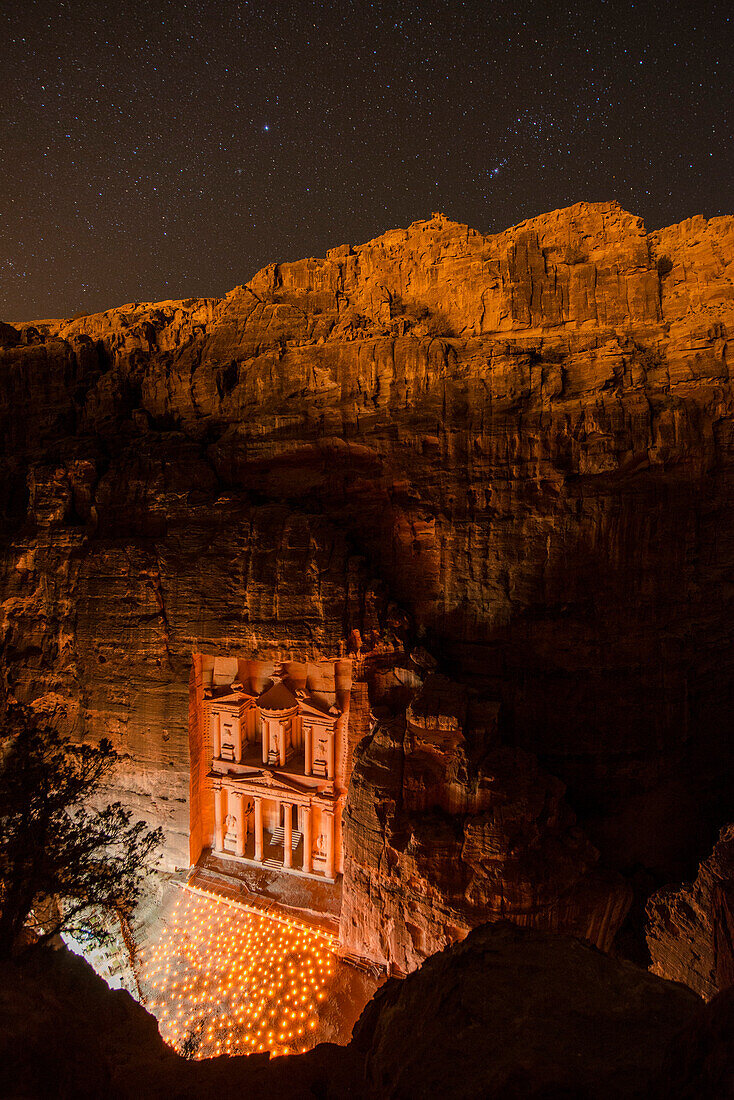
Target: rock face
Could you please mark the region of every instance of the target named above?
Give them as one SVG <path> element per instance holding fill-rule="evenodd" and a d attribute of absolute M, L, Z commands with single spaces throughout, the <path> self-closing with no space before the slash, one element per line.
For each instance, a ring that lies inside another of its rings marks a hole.
<path fill-rule="evenodd" d="M 563 783 L 541 771 L 531 754 L 499 744 L 494 711 L 471 702 L 459 686 L 439 676 L 430 676 L 407 712 L 407 721 L 383 720 L 363 746 L 351 782 L 344 823 L 347 838 L 340 939 L 343 950 L 379 961 L 391 971 L 404 974 L 415 969 L 425 958 L 467 934 L 477 924 L 507 918 L 521 925 L 574 933 L 607 950 L 629 906 L 630 893 L 619 876 L 599 872 L 597 855 L 563 800 Z"/>
<path fill-rule="evenodd" d="M 734 990 L 730 988 L 699 1009 L 690 1022 L 678 1034 L 675 1041 L 667 1050 L 663 1068 L 655 1084 L 653 1095 L 665 1100 L 699 1100 L 703 1097 L 731 1100 L 734 1096 L 734 1067 L 731 1055 L 732 1047 L 731 1038 L 734 1027 Z"/>
<path fill-rule="evenodd" d="M 269 1060 L 267 1054 L 187 1062 L 162 1044 L 155 1021 L 124 992 L 111 992 L 86 964 L 72 956 L 45 957 L 23 967 L 5 966 L 0 977 L 0 1089 L 4 1096 L 146 1098 L 256 1095 L 294 1097 L 492 1097 L 521 1098 L 560 1096 L 653 1100 L 732 1096 L 731 1004 L 715 1002 L 702 1011 L 698 998 L 687 989 L 610 958 L 570 938 L 524 931 L 506 923 L 477 929 L 462 943 L 434 956 L 406 980 L 391 979 L 368 1004 L 346 1048 L 324 1043 L 307 1054 Z"/>
<path fill-rule="evenodd" d="M 734 824 L 723 829 L 710 857 L 701 863 L 695 882 L 660 890 L 649 899 L 647 907 L 647 940 L 651 955 L 653 972 L 661 976 L 684 983 L 708 1000 L 734 983 Z"/>
<path fill-rule="evenodd" d="M 632 964 L 616 962 L 572 939 L 524 932 L 508 924 L 480 927 L 463 943 L 432 957 L 406 981 L 393 980 L 379 990 L 354 1028 L 352 1043 L 364 1056 L 367 1095 L 406 1099 L 413 1096 L 488 1097 L 658 1097 L 656 1079 L 663 1069 L 672 1037 L 696 1015 L 696 999 L 683 987 L 660 981 Z"/>
<path fill-rule="evenodd" d="M 177 1056 L 162 1043 L 156 1020 L 126 992 L 110 990 L 86 963 L 69 952 L 48 950 L 20 965 L 4 963 L 0 996 L 0 1016 L 3 1028 L 0 1044 L 0 1092 L 3 1096 L 66 1097 L 120 1096 L 115 1079 L 138 1076 L 142 1065 L 148 1077 L 177 1060 Z"/>
<path fill-rule="evenodd" d="M 444 893 L 462 928 L 461 889 L 504 868 L 514 908 L 559 912 L 595 863 L 584 840 L 575 841 L 549 774 L 560 778 L 580 823 L 607 866 L 644 865 L 663 881 L 689 873 L 729 813 L 733 749 L 725 731 L 734 700 L 731 563 L 734 546 L 734 441 L 730 335 L 734 318 L 734 218 L 690 221 L 653 233 L 614 203 L 579 204 L 487 237 L 438 215 L 360 246 L 333 249 L 325 258 L 269 266 L 224 298 L 128 305 L 94 316 L 0 328 L 1 645 L 5 690 L 50 712 L 59 726 L 81 737 L 109 735 L 126 757 L 117 788 L 128 804 L 167 829 L 169 864 L 188 863 L 188 683 L 193 652 L 277 660 L 338 657 L 348 639 L 372 689 L 417 641 L 435 655 L 445 673 L 501 705 L 502 749 L 474 773 L 480 786 L 494 775 L 530 849 L 522 855 L 494 825 L 447 837 L 437 868 L 461 851 L 462 863 Z M 368 739 L 358 775 L 378 806 L 397 788 L 384 756 L 406 761 L 411 809 L 388 817 L 431 843 L 439 838 L 433 806 L 420 808 L 414 733 Z M 366 843 L 357 815 L 351 844 L 370 884 L 378 851 L 401 851 L 395 835 Z M 556 901 L 547 879 L 550 865 L 560 877 Z M 495 869 L 477 869 L 497 844 Z M 474 816 L 498 817 L 479 800 Z"/>

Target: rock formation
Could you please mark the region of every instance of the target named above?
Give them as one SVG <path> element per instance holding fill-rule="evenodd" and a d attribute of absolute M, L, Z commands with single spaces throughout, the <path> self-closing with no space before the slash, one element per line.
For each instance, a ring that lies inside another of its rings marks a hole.
<path fill-rule="evenodd" d="M 495 709 L 476 707 L 458 685 L 431 675 L 407 711 L 407 720 L 382 720 L 362 748 L 352 778 L 344 822 L 346 845 L 340 940 L 343 951 L 372 959 L 402 975 L 482 922 L 507 918 L 521 925 L 571 932 L 607 950 L 629 906 L 629 893 L 620 877 L 598 871 L 598 855 L 577 825 L 563 798 L 563 783 L 541 771 L 531 754 L 498 743 Z"/>
<path fill-rule="evenodd" d="M 128 804 L 167 829 L 169 863 L 187 863 L 189 778 L 187 701 L 192 652 L 278 660 L 335 657 L 348 639 L 373 693 L 402 664 L 417 642 L 435 655 L 443 672 L 500 706 L 501 743 L 475 773 L 478 785 L 492 777 L 520 827 L 509 840 L 491 807 L 480 830 L 448 837 L 436 873 L 463 854 L 442 894 L 462 928 L 465 885 L 491 879 L 491 913 L 505 888 L 518 909 L 559 913 L 594 869 L 589 847 L 574 835 L 552 775 L 560 778 L 580 824 L 608 867 L 645 866 L 662 882 L 689 873 L 730 813 L 732 749 L 726 730 L 734 699 L 731 563 L 734 546 L 734 438 L 730 336 L 734 313 L 734 218 L 696 219 L 653 233 L 614 203 L 578 204 L 487 237 L 440 215 L 318 259 L 271 265 L 223 298 L 129 305 L 91 316 L 0 327 L 0 504 L 3 514 L 0 571 L 2 665 L 7 692 L 45 709 L 60 727 L 82 737 L 109 735 L 126 757 L 117 788 Z M 372 781 L 375 807 L 390 801 L 396 778 L 384 770 L 384 754 L 405 761 L 411 801 L 420 788 L 412 733 L 385 727 L 355 755 L 363 805 Z M 371 881 L 377 852 L 400 852 L 401 867 L 422 875 L 419 838 L 439 840 L 433 808 L 415 805 L 383 818 L 415 838 L 403 854 L 395 833 L 365 841 L 356 808 L 353 844 Z M 546 877 L 556 842 L 557 897 Z M 478 867 L 495 842 L 500 852 L 490 867 Z M 412 933 L 402 932 L 400 952 L 409 957 Z"/>
<path fill-rule="evenodd" d="M 734 1096 L 734 1068 L 731 1061 L 731 1036 L 734 1029 L 734 990 L 729 988 L 697 1011 L 690 1022 L 677 1035 L 674 1042 L 667 1049 L 662 1070 L 650 1095 L 664 1100 L 701 1100 L 704 1096 L 721 1100 L 731 1100 Z"/>
<path fill-rule="evenodd" d="M 405 981 L 392 980 L 375 993 L 354 1029 L 352 1043 L 364 1056 L 367 1095 L 402 1099 L 417 1096 L 496 1097 L 654 1097 L 658 1095 L 656 1080 L 664 1068 L 673 1037 L 695 1018 L 698 1005 L 683 987 L 661 981 L 631 964 L 617 962 L 569 938 L 524 932 L 506 923 L 479 928 L 461 944 L 432 957 Z M 721 1052 L 731 1066 L 731 1057 L 723 1043 Z"/>
<path fill-rule="evenodd" d="M 734 825 L 723 828 L 711 855 L 701 863 L 695 882 L 659 890 L 647 902 L 647 940 L 651 955 L 653 972 L 661 976 L 684 983 L 708 1000 L 734 983 Z"/>
<path fill-rule="evenodd" d="M 732 1096 L 731 1001 L 704 1006 L 691 991 L 602 954 L 570 938 L 527 931 L 501 923 L 475 930 L 464 942 L 434 956 L 405 981 L 391 979 L 368 1004 L 346 1048 L 324 1043 L 307 1054 L 269 1060 L 267 1054 L 187 1062 L 162 1044 L 154 1020 L 124 992 L 111 992 L 84 962 L 65 953 L 3 968 L 0 978 L 0 1089 L 2 1095 L 77 1100 L 82 1097 L 138 1098 L 263 1095 L 284 1097 L 413 1097 L 418 1096 L 523 1098 L 559 1096 L 653 1100 Z"/>

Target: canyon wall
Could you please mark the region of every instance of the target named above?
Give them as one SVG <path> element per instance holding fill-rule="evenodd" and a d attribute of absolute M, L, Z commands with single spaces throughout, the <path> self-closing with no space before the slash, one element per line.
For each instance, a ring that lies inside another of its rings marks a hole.
<path fill-rule="evenodd" d="M 647 903 L 647 940 L 652 960 L 652 971 L 663 977 L 686 984 L 707 1000 L 734 984 L 734 825 L 728 825 L 722 829 L 719 839 L 708 858 L 701 863 L 695 881 L 666 887 L 654 893 Z"/>
<path fill-rule="evenodd" d="M 685 987 L 664 981 L 628 963 L 605 956 L 572 939 L 499 925 L 476 930 L 461 944 L 439 954 L 404 981 L 389 980 L 366 1007 L 347 1046 L 323 1042 L 307 1053 L 271 1059 L 267 1053 L 186 1061 L 163 1043 L 154 1019 L 124 991 L 112 992 L 85 962 L 67 952 L 45 951 L 19 965 L 0 966 L 0 1089 L 1 1095 L 75 1100 L 103 1096 L 115 1100 L 252 1096 L 350 1098 L 441 1096 L 453 1100 L 482 1096 L 546 1100 L 550 1096 L 593 1097 L 597 1100 L 677 1100 L 730 1095 L 732 998 L 705 1006 Z"/>
<path fill-rule="evenodd" d="M 117 787 L 130 804 L 167 828 L 169 862 L 188 863 L 188 686 L 193 652 L 299 660 L 331 659 L 346 651 L 363 663 L 370 691 L 420 643 L 449 675 L 485 701 L 498 701 L 503 768 L 528 773 L 545 792 L 556 776 L 602 864 L 625 871 L 642 866 L 661 881 L 691 873 L 730 814 L 732 752 L 726 732 L 733 694 L 734 410 L 730 372 L 734 293 L 734 218 L 697 219 L 653 233 L 614 203 L 577 204 L 488 237 L 439 215 L 358 246 L 334 248 L 325 258 L 271 265 L 223 298 L 127 305 L 98 315 L 0 326 L 2 663 L 7 693 L 43 708 L 76 737 L 109 735 L 126 756 Z M 383 730 L 354 749 L 362 799 L 389 803 L 396 775 L 371 757 L 414 752 L 404 732 Z M 378 858 L 398 850 L 382 831 L 367 843 L 357 820 L 344 845 L 355 874 L 354 910 L 365 903 Z M 458 909 L 463 867 L 445 894 Z M 412 951 L 404 928 L 393 940 L 398 955 Z"/>
<path fill-rule="evenodd" d="M 394 974 L 408 974 L 427 957 L 457 941 L 483 922 L 507 919 L 524 926 L 573 934 L 607 951 L 630 905 L 631 891 L 620 876 L 599 867 L 599 855 L 579 827 L 565 800 L 563 783 L 541 770 L 532 754 L 501 744 L 497 728 L 497 707 L 481 703 L 442 676 L 430 675 L 402 718 L 381 718 L 361 746 L 351 781 L 343 822 L 347 843 L 339 940 L 343 952 L 376 960 Z"/>

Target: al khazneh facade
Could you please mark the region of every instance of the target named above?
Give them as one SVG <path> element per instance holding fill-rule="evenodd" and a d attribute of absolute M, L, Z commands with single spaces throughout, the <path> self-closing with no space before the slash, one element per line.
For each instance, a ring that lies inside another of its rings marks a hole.
<path fill-rule="evenodd" d="M 352 754 L 347 751 L 351 665 L 348 659 L 307 665 L 290 662 L 269 667 L 263 662 L 200 657 L 199 716 L 202 731 L 201 750 L 208 762 L 208 772 L 203 772 L 201 847 L 229 860 L 334 881 L 342 870 L 341 818 Z"/>

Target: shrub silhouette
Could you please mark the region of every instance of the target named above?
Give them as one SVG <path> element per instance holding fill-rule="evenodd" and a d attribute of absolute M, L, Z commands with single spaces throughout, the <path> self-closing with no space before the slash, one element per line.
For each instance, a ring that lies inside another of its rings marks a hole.
<path fill-rule="evenodd" d="M 669 256 L 663 255 L 657 260 L 657 267 L 658 275 L 661 280 L 667 276 L 671 272 L 674 265 Z"/>
<path fill-rule="evenodd" d="M 36 943 L 44 943 L 65 930 L 82 943 L 99 944 L 111 939 L 105 917 L 112 911 L 129 916 L 141 893 L 143 876 L 153 861 L 163 837 L 162 829 L 150 830 L 144 821 L 138 821 L 118 802 L 97 810 L 93 804 L 120 757 L 105 738 L 97 745 L 74 745 L 49 726 L 40 725 L 29 707 L 10 707 L 0 730 L 0 957 L 6 958 Z"/>

